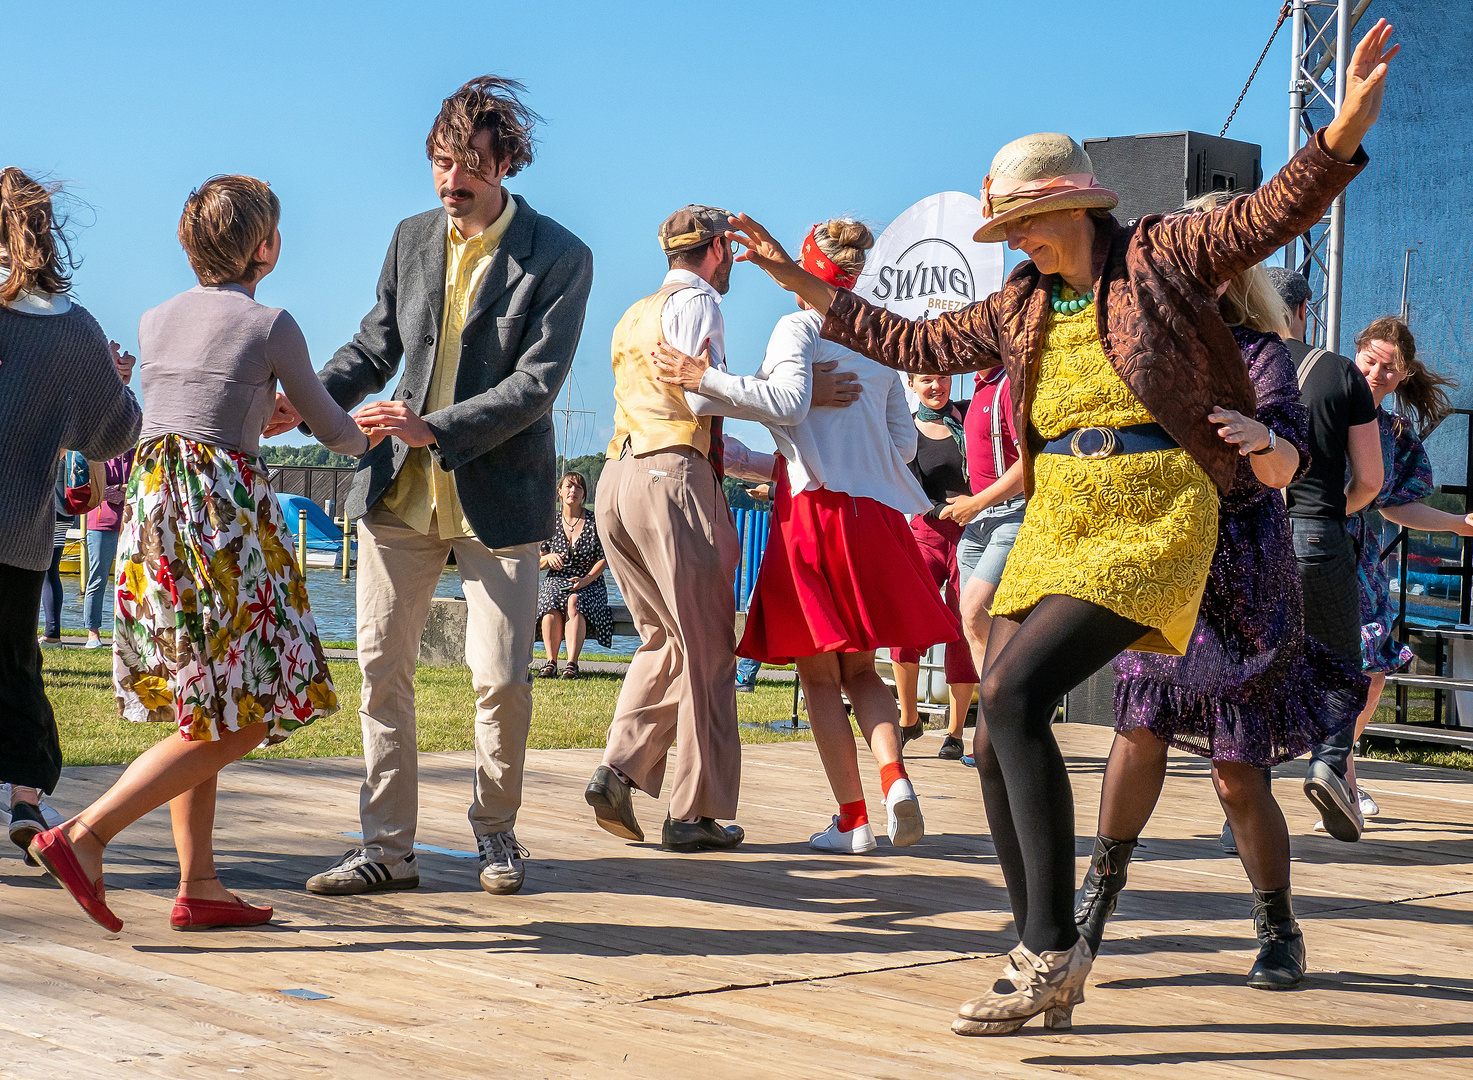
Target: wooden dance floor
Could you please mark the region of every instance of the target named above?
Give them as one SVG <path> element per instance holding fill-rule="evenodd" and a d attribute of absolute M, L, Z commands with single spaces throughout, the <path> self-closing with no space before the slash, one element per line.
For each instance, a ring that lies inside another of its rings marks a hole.
<path fill-rule="evenodd" d="M 1166 790 L 1071 1033 L 963 1040 L 947 1030 L 957 1004 L 993 982 L 1012 940 L 1001 877 L 984 830 L 975 776 L 957 763 L 935 760 L 936 734 L 923 739 L 911 767 L 932 835 L 905 853 L 846 859 L 818 857 L 804 843 L 831 813 L 828 790 L 811 744 L 746 747 L 741 821 L 749 841 L 734 855 L 677 856 L 619 841 L 595 828 L 581 796 L 598 751 L 532 751 L 519 837 L 532 853 L 525 892 L 496 898 L 478 890 L 465 811 L 472 759 L 461 752 L 423 757 L 420 842 L 422 887 L 414 892 L 336 899 L 305 895 L 300 884 L 355 843 L 359 762 L 340 759 L 246 763 L 223 774 L 217 843 L 225 884 L 277 909 L 278 923 L 261 931 L 181 934 L 166 926 L 176 874 L 166 811 L 156 813 L 122 836 L 109 861 L 109 895 L 126 928 L 109 937 L 41 874 L 5 853 L 0 871 L 0 1075 L 56 1078 L 515 1077 L 878 1078 L 1104 1076 L 1127 1064 L 1140 1076 L 1467 1077 L 1473 1074 L 1473 791 L 1465 773 L 1379 762 L 1364 763 L 1363 778 L 1384 812 L 1358 846 L 1310 834 L 1314 816 L 1291 765 L 1275 783 L 1294 835 L 1295 883 L 1313 974 L 1300 992 L 1272 995 L 1242 985 L 1256 948 L 1242 868 L 1217 847 L 1221 816 L 1202 763 L 1174 755 Z M 1071 725 L 1058 729 L 1075 777 L 1081 875 L 1092 831 L 1108 731 Z M 69 769 L 56 804 L 69 811 L 94 798 L 118 769 Z M 644 828 L 659 837 L 655 803 L 636 797 Z"/>

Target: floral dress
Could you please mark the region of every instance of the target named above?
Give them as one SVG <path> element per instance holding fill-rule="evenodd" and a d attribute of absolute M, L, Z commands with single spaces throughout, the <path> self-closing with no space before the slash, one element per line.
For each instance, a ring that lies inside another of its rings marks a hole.
<path fill-rule="evenodd" d="M 131 721 L 176 723 L 184 740 L 210 741 L 254 723 L 267 722 L 266 743 L 280 742 L 296 729 L 337 711 L 339 707 L 308 601 L 306 584 L 295 564 L 278 504 L 259 459 L 170 434 L 142 443 L 128 485 L 119 545 L 114 644 L 114 678 L 120 713 Z"/>
<path fill-rule="evenodd" d="M 564 559 L 562 569 L 548 569 L 539 591 L 537 619 L 554 612 L 566 617 L 572 582 L 587 574 L 597 563 L 605 558 L 593 513 L 584 512 L 584 524 L 576 543 L 570 546 L 561 521 L 552 537 L 540 545 L 541 554 L 559 554 Z M 578 608 L 587 621 L 589 637 L 596 639 L 605 649 L 611 647 L 613 639 L 613 617 L 608 605 L 607 589 L 602 576 L 579 592 Z"/>
<path fill-rule="evenodd" d="M 1411 648 L 1393 638 L 1392 629 L 1398 611 L 1392 599 L 1388 575 L 1380 556 L 1379 534 L 1367 526 L 1365 510 L 1348 518 L 1347 529 L 1359 553 L 1358 577 L 1360 589 L 1362 668 L 1369 673 L 1385 673 L 1400 670 L 1413 658 Z M 1434 489 L 1430 460 L 1409 419 L 1379 406 L 1377 412 L 1385 479 L 1378 495 L 1366 510 L 1375 510 L 1418 502 L 1428 497 Z"/>

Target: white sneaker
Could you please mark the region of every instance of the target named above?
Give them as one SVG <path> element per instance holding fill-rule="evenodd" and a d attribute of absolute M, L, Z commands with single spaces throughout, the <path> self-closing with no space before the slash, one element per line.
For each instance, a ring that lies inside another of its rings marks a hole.
<path fill-rule="evenodd" d="M 89 637 L 83 649 L 92 650 L 103 648 L 104 643 L 98 638 Z"/>
<path fill-rule="evenodd" d="M 871 825 L 867 822 L 847 832 L 839 830 L 839 817 L 835 815 L 828 829 L 810 836 L 809 845 L 815 850 L 828 853 L 849 854 L 857 854 L 866 853 L 875 849 L 877 844 Z"/>
<path fill-rule="evenodd" d="M 43 794 L 39 799 L 38 806 L 49 829 L 60 825 L 65 820 L 60 812 L 50 805 Z M 0 784 L 0 824 L 9 824 L 10 820 L 9 810 L 11 802 L 11 783 Z"/>
<path fill-rule="evenodd" d="M 1360 810 L 1363 818 L 1372 818 L 1378 816 L 1381 812 L 1379 806 L 1369 794 L 1361 788 L 1358 792 L 1358 801 Z"/>
<path fill-rule="evenodd" d="M 913 845 L 924 837 L 924 822 L 918 800 L 911 783 L 908 779 L 902 778 L 895 781 L 891 786 L 885 800 L 888 816 L 887 832 L 893 847 L 903 847 Z"/>
<path fill-rule="evenodd" d="M 1325 826 L 1323 820 L 1317 820 L 1312 827 L 1312 831 L 1318 833 L 1326 833 L 1327 831 Z"/>
<path fill-rule="evenodd" d="M 521 890 L 525 877 L 525 858 L 529 853 L 517 840 L 513 831 L 508 831 L 484 835 L 477 838 L 480 861 L 479 881 L 484 891 L 490 894 L 514 894 Z"/>
<path fill-rule="evenodd" d="M 352 895 L 377 892 L 413 889 L 420 885 L 416 858 L 412 852 L 402 861 L 387 864 L 371 861 L 363 848 L 347 852 L 339 862 L 325 871 L 309 878 L 305 887 L 308 892 L 321 895 Z"/>

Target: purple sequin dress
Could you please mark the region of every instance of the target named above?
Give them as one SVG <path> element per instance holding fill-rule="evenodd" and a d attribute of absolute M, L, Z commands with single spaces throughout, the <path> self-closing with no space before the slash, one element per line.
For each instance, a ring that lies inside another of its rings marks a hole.
<path fill-rule="evenodd" d="M 1267 767 L 1295 758 L 1354 720 L 1365 702 L 1369 679 L 1304 633 L 1301 590 L 1285 504 L 1280 494 L 1259 482 L 1246 457 L 1239 460 L 1236 482 L 1221 502 L 1218 541 L 1192 639 L 1183 657 L 1126 651 L 1116 661 L 1115 707 L 1118 733 L 1143 727 L 1169 745 L 1211 759 Z M 1308 464 L 1306 408 L 1300 402 L 1295 368 L 1280 338 L 1239 327 L 1234 329 L 1258 397 L 1257 419 L 1299 449 L 1302 470 Z"/>

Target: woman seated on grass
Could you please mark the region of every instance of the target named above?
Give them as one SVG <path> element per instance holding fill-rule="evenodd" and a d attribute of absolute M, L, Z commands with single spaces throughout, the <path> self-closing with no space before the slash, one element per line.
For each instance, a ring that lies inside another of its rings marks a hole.
<path fill-rule="evenodd" d="M 559 482 L 560 526 L 551 538 L 541 543 L 540 568 L 547 571 L 539 592 L 538 611 L 547 660 L 535 673 L 540 677 L 558 676 L 557 655 L 566 636 L 568 661 L 561 674 L 565 680 L 579 677 L 578 660 L 588 629 L 604 648 L 612 647 L 613 625 L 603 574 L 607 565 L 594 517 L 586 511 L 587 483 L 579 472 L 567 472 Z"/>

